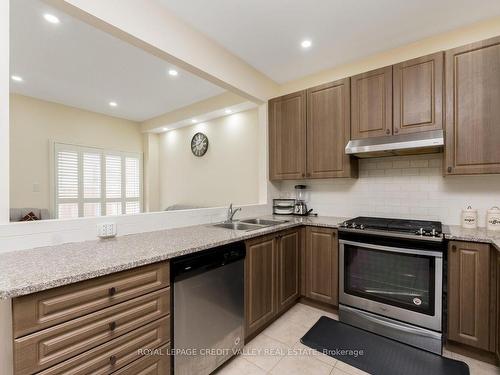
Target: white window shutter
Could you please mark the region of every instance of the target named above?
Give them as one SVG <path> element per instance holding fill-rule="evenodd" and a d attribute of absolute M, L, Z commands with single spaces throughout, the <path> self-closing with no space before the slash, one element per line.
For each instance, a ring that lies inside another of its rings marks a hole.
<path fill-rule="evenodd" d="M 62 219 L 80 217 L 92 217 L 104 215 L 111 215 L 132 214 L 142 212 L 142 154 L 136 154 L 111 151 L 95 148 L 61 144 L 55 143 L 55 211 L 56 217 Z"/>
<path fill-rule="evenodd" d="M 57 152 L 57 199 L 78 199 L 78 187 L 79 183 L 78 176 L 78 152 L 62 151 Z"/>
<path fill-rule="evenodd" d="M 115 198 L 122 199 L 122 178 L 121 157 L 116 155 L 105 155 L 106 175 L 106 198 Z"/>

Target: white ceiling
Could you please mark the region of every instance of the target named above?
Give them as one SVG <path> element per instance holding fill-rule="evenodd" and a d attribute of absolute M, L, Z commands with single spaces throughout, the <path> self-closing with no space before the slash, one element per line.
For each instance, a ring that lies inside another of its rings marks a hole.
<path fill-rule="evenodd" d="M 282 83 L 335 66 L 402 45 L 500 14 L 500 0 L 420 0 L 416 1 L 398 0 L 212 0 L 157 0 L 193 27 L 215 40 L 232 52 L 277 82 Z M 311 39 L 313 46 L 308 50 L 301 50 L 300 41 L 306 38 Z"/>
<path fill-rule="evenodd" d="M 21 94 L 101 113 L 136 121 L 142 121 L 216 95 L 221 94 L 224 90 L 198 77 L 176 68 L 180 72 L 177 77 L 168 76 L 168 70 L 174 66 L 162 60 L 67 15 L 54 10 L 40 0 L 11 0 L 11 46 L 10 67 L 11 73 L 22 77 L 24 82 L 11 82 L 11 91 Z M 56 25 L 48 23 L 43 17 L 46 12 L 57 15 L 61 22 Z M 109 106 L 109 101 L 114 101 L 119 105 L 114 108 Z"/>

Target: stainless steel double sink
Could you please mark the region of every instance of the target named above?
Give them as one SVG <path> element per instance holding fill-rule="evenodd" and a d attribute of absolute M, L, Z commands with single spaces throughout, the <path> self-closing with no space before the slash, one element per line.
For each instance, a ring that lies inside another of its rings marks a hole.
<path fill-rule="evenodd" d="M 255 218 L 253 219 L 247 219 L 239 221 L 226 222 L 212 225 L 215 227 L 243 231 L 248 231 L 266 228 L 267 227 L 279 225 L 288 222 L 288 220 L 275 220 L 267 219 Z"/>

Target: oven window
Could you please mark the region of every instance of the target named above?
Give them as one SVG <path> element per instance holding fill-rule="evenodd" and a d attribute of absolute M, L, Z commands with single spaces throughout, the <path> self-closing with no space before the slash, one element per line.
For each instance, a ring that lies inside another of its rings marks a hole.
<path fill-rule="evenodd" d="M 434 316 L 434 287 L 435 257 L 391 252 L 370 249 L 346 244 L 344 248 L 344 288 L 346 293 L 383 303 Z"/>

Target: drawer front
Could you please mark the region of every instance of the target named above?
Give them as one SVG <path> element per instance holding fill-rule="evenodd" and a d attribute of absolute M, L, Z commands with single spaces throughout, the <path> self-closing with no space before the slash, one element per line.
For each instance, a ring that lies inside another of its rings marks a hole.
<path fill-rule="evenodd" d="M 125 367 L 113 373 L 113 375 L 169 375 L 171 371 L 171 357 L 167 354 L 170 348 L 170 345 L 164 345 L 149 355 L 147 355 Z"/>
<path fill-rule="evenodd" d="M 170 289 L 166 288 L 110 307 L 92 314 L 84 316 L 21 338 L 14 340 L 14 358 L 16 374 L 31 374 L 49 367 L 75 356 L 153 321 L 169 314 L 170 308 Z"/>
<path fill-rule="evenodd" d="M 156 349 L 170 341 L 170 317 L 167 316 L 147 325 L 79 355 L 39 373 L 37 375 L 86 375 L 90 374 L 95 375 L 100 375 L 109 374 L 116 371 L 137 360 L 143 356 L 145 351 Z"/>
<path fill-rule="evenodd" d="M 169 282 L 169 263 L 162 262 L 93 279 L 13 299 L 13 315 L 14 337 L 16 338 L 105 308 L 168 286 Z"/>

